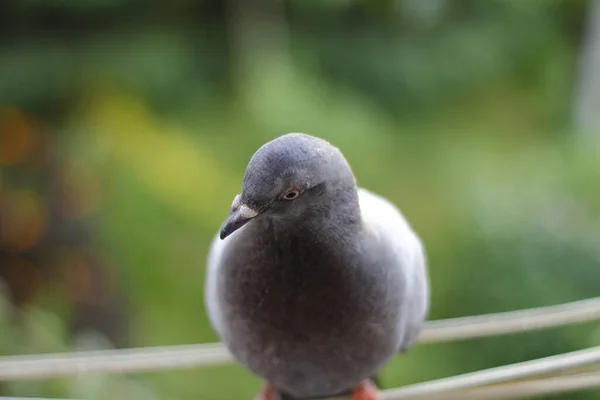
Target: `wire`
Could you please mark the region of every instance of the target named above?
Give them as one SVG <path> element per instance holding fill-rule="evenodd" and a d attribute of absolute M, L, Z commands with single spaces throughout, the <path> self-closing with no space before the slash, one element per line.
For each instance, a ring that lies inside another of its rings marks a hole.
<path fill-rule="evenodd" d="M 432 321 L 427 322 L 419 341 L 424 343 L 453 341 L 457 340 L 522 332 L 587 322 L 600 319 L 600 297 L 551 306 L 507 312 Z"/>
<path fill-rule="evenodd" d="M 124 373 L 169 370 L 226 364 L 234 361 L 224 345 L 217 343 L 205 344 L 95 351 L 88 351 L 59 354 L 25 355 L 0 357 L 0 380 L 18 380 L 55 378 L 83 373 Z M 585 322 L 600 319 L 600 297 L 548 307 L 427 322 L 419 341 L 423 343 L 441 342 L 527 331 Z"/>
<path fill-rule="evenodd" d="M 444 393 L 461 389 L 470 388 L 499 383 L 542 375 L 551 373 L 562 372 L 572 369 L 596 364 L 600 364 L 600 346 L 591 348 L 510 365 L 498 367 L 423 383 L 385 391 L 384 400 L 390 400 L 420 398 L 424 396 Z"/>
<path fill-rule="evenodd" d="M 0 400 L 76 400 L 74 399 L 68 399 L 50 398 L 37 398 L 27 397 L 6 397 L 0 396 Z"/>
<path fill-rule="evenodd" d="M 569 393 L 593 389 L 600 388 L 600 373 L 597 372 L 592 374 L 581 374 L 569 376 L 539 379 L 485 387 L 431 396 L 419 397 L 416 399 L 423 400 L 479 400 L 481 399 L 492 400 L 517 399 L 537 397 L 547 395 L 554 395 L 562 393 Z"/>
<path fill-rule="evenodd" d="M 26 356 L 12 356 L 0 358 L 0 381 L 9 380 L 22 380 L 63 377 L 84 373 L 104 373 L 117 374 L 131 372 L 144 372 L 160 370 L 170 370 L 224 364 L 231 362 L 231 356 L 225 348 L 218 344 L 205 344 L 201 345 L 189 345 L 131 349 L 121 350 L 87 351 L 64 354 L 30 355 Z"/>

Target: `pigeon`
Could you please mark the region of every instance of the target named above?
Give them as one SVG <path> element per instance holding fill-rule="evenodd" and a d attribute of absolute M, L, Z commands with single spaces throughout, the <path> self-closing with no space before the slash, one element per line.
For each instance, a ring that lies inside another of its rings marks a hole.
<path fill-rule="evenodd" d="M 287 133 L 263 145 L 252 156 L 245 172 L 241 193 L 235 196 L 229 215 L 210 244 L 205 292 L 205 303 L 211 325 L 236 361 L 265 382 L 256 400 L 306 400 L 348 395 L 353 400 L 379 400 L 381 394 L 371 378 L 396 354 L 406 352 L 414 345 L 430 310 L 430 283 L 424 245 L 400 211 L 387 199 L 358 186 L 354 175 L 342 152 L 324 139 L 302 133 Z"/>

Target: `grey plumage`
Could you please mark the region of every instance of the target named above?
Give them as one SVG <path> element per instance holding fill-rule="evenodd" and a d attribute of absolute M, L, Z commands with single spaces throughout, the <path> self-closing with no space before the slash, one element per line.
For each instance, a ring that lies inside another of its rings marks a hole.
<path fill-rule="evenodd" d="M 349 390 L 376 373 L 398 351 L 408 351 L 418 335 L 429 310 L 429 284 L 425 256 L 421 242 L 397 208 L 385 199 L 357 186 L 352 170 L 339 150 L 322 139 L 302 134 L 286 134 L 264 145 L 251 158 L 244 177 L 242 192 L 234 201 L 230 216 L 211 245 L 206 283 L 206 302 L 211 323 L 235 358 L 250 370 L 293 398 L 300 399 L 335 395 Z"/>

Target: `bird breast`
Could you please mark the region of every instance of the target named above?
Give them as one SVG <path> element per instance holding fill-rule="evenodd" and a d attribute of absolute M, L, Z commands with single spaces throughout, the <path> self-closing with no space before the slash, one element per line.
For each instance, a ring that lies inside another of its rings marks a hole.
<path fill-rule="evenodd" d="M 256 243 L 250 247 L 233 249 L 223 260 L 218 281 L 218 298 L 223 318 L 223 340 L 235 357 L 258 375 L 285 385 L 303 381 L 299 375 L 307 374 L 305 385 L 317 385 L 314 376 L 325 373 L 323 385 L 333 385 L 328 389 L 335 389 L 336 381 L 341 385 L 353 377 L 363 379 L 378 369 L 396 351 L 401 334 L 399 327 L 402 278 L 376 270 L 386 265 L 361 265 L 359 259 L 338 259 L 336 254 L 316 245 L 307 247 L 307 242 L 279 241 L 277 247 L 255 252 Z"/>

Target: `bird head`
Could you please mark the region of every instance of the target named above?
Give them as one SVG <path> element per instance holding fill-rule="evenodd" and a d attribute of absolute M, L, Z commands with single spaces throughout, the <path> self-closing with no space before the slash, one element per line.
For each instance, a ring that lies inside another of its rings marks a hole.
<path fill-rule="evenodd" d="M 348 199 L 356 197 L 356 182 L 349 166 L 341 152 L 325 140 L 301 133 L 291 133 L 279 137 L 263 145 L 252 157 L 245 172 L 241 194 L 235 195 L 229 216 L 221 228 L 220 235 L 222 240 L 255 218 L 266 217 L 287 220 L 297 220 L 327 212 L 337 204 L 343 203 Z"/>

